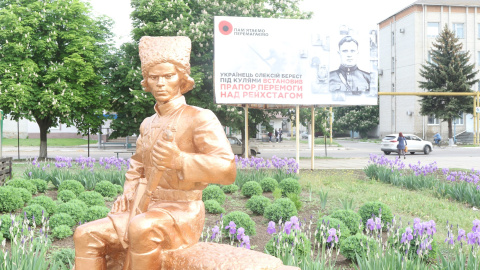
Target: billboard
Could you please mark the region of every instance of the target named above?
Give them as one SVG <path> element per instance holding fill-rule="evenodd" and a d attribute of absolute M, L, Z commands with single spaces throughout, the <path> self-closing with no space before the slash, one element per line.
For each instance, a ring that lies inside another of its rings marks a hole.
<path fill-rule="evenodd" d="M 343 26 L 323 28 L 306 20 L 215 16 L 214 21 L 214 83 L 216 104 L 275 104 L 308 105 L 376 105 L 378 89 L 378 42 L 376 29 L 362 31 Z"/>

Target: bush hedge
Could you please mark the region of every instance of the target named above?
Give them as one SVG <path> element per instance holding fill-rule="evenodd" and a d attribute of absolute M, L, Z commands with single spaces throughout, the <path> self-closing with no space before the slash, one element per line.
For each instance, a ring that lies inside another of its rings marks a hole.
<path fill-rule="evenodd" d="M 301 191 L 301 187 L 297 179 L 291 178 L 287 178 L 280 182 L 279 187 L 281 189 L 283 198 L 284 197 L 287 197 L 287 194 L 292 193 L 299 195 L 300 195 Z"/>
<path fill-rule="evenodd" d="M 264 217 L 269 221 L 273 221 L 277 223 L 281 220 L 283 221 L 281 222 L 289 221 L 292 216 L 296 216 L 298 213 L 294 203 L 289 199 L 287 198 L 281 198 L 276 200 L 275 199 L 274 203 L 266 207 L 264 213 Z"/>
<path fill-rule="evenodd" d="M 64 190 L 70 190 L 75 193 L 76 196 L 85 191 L 85 189 L 83 185 L 78 181 L 74 180 L 66 180 L 62 182 L 61 183 L 58 188 L 58 192 L 60 192 Z"/>
<path fill-rule="evenodd" d="M 203 202 L 205 202 L 208 200 L 215 200 L 221 205 L 223 205 L 226 199 L 226 196 L 222 189 L 217 185 L 209 185 L 203 190 L 202 197 Z"/>
<path fill-rule="evenodd" d="M 70 227 L 74 226 L 76 223 L 76 222 L 70 214 L 65 213 L 61 212 L 62 213 L 56 213 L 50 217 L 49 222 L 49 226 L 52 228 L 54 228 L 61 225 L 66 225 Z"/>
<path fill-rule="evenodd" d="M 276 179 L 269 177 L 265 177 L 267 178 L 263 178 L 260 182 L 261 187 L 264 192 L 272 192 L 278 187 L 278 183 Z"/>
<path fill-rule="evenodd" d="M 361 216 L 353 210 L 349 210 L 339 209 L 330 214 L 329 216 L 340 220 L 347 226 L 350 231 L 351 234 L 354 235 L 359 232 L 363 232 L 364 225 L 363 225 Z"/>
<path fill-rule="evenodd" d="M 88 222 L 96 220 L 107 217 L 107 215 L 110 211 L 110 209 L 104 206 L 101 206 L 95 205 L 89 207 L 84 217 L 84 221 Z"/>
<path fill-rule="evenodd" d="M 381 220 L 383 224 L 383 230 L 387 230 L 387 224 L 392 222 L 393 216 L 392 212 L 389 206 L 381 202 L 377 201 L 372 201 L 374 202 L 368 202 L 363 205 L 360 207 L 358 212 L 360 215 L 362 219 L 363 224 L 367 224 L 366 223 L 372 216 L 379 217 L 380 211 L 381 208 Z"/>
<path fill-rule="evenodd" d="M 341 243 L 340 252 L 345 257 L 355 263 L 357 259 L 356 255 L 358 254 L 359 257 L 365 258 L 368 251 L 372 252 L 376 252 L 377 248 L 377 244 L 373 238 L 369 238 L 365 235 L 361 234 L 357 234 L 348 237 Z"/>
<path fill-rule="evenodd" d="M 77 197 L 73 191 L 69 190 L 63 190 L 57 193 L 57 199 L 58 199 L 63 202 L 67 202 L 71 200 L 76 199 Z"/>
<path fill-rule="evenodd" d="M 234 211 L 224 216 L 223 221 L 223 225 L 224 235 L 229 235 L 229 230 L 224 228 L 229 225 L 230 221 L 231 221 L 235 222 L 237 231 L 242 226 L 245 230 L 245 234 L 249 236 L 252 236 L 256 234 L 255 222 L 251 219 L 249 215 L 243 212 L 239 211 Z"/>
<path fill-rule="evenodd" d="M 118 190 L 113 183 L 112 183 L 108 181 L 105 180 L 98 182 L 95 186 L 94 192 L 95 191 L 99 193 L 104 197 L 109 197 L 113 198 L 117 196 L 118 192 Z"/>
<path fill-rule="evenodd" d="M 225 209 L 218 203 L 218 201 L 212 199 L 204 202 L 205 208 L 205 210 L 209 213 L 216 214 L 225 213 Z"/>
<path fill-rule="evenodd" d="M 24 188 L 26 189 L 33 195 L 38 193 L 37 187 L 34 183 L 29 180 L 23 179 L 14 179 L 7 182 L 6 181 L 7 186 L 9 186 L 17 188 Z"/>
<path fill-rule="evenodd" d="M 251 197 L 255 195 L 261 195 L 263 192 L 261 185 L 258 182 L 254 181 L 247 181 L 242 187 L 241 192 L 243 196 L 247 197 Z"/>
<path fill-rule="evenodd" d="M 45 208 L 46 212 L 46 216 L 48 213 L 48 216 L 52 215 L 56 212 L 57 208 L 57 205 L 55 201 L 53 201 L 53 199 L 47 196 L 43 195 L 35 197 L 31 200 L 30 204 L 36 204 L 40 205 Z"/>
<path fill-rule="evenodd" d="M 72 230 L 69 226 L 65 225 L 60 225 L 52 229 L 51 234 L 54 237 L 59 239 L 63 239 L 72 235 L 73 235 L 73 231 Z"/>
<path fill-rule="evenodd" d="M 23 201 L 21 192 L 18 189 L 11 186 L 1 186 L 0 189 L 0 212 L 12 212 L 23 207 L 24 205 L 24 201 Z"/>
<path fill-rule="evenodd" d="M 271 203 L 270 199 L 264 196 L 254 195 L 246 202 L 246 208 L 250 210 L 255 214 L 259 215 L 263 215 L 265 211 L 265 208 L 269 206 Z"/>
<path fill-rule="evenodd" d="M 82 201 L 88 206 L 105 206 L 105 201 L 103 195 L 95 191 L 84 191 L 86 192 L 82 192 L 78 197 L 78 199 Z"/>
<path fill-rule="evenodd" d="M 221 187 L 221 188 L 224 192 L 225 193 L 233 193 L 239 190 L 239 188 L 236 184 L 232 184 L 230 185 L 226 185 Z"/>

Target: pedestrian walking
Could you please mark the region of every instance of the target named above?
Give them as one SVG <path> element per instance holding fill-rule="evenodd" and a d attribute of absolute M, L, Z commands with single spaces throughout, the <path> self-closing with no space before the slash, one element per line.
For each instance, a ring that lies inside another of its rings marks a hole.
<path fill-rule="evenodd" d="M 407 145 L 407 143 L 406 139 L 403 135 L 402 132 L 400 132 L 397 139 L 398 143 L 397 147 L 398 151 L 399 159 L 401 155 L 403 152 L 404 159 L 406 159 L 405 154 L 405 149 Z"/>

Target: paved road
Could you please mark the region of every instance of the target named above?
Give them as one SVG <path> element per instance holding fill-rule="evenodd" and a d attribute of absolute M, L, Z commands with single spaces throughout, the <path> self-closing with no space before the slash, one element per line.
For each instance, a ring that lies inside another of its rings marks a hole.
<path fill-rule="evenodd" d="M 321 157 L 325 157 L 325 147 L 322 145 L 315 145 L 315 156 L 320 158 L 315 159 L 314 169 L 363 169 L 368 163 L 370 153 L 383 156 L 378 143 L 368 143 L 341 139 L 336 141 L 341 144 L 341 147 L 327 147 L 326 159 Z M 444 149 L 434 148 L 434 151 L 428 155 L 418 153 L 414 155 L 407 154 L 406 164 L 421 162 L 421 164 L 427 164 L 432 162 L 436 162 L 440 168 L 446 167 L 451 168 L 480 169 L 480 147 L 448 147 Z M 275 143 L 257 142 L 260 148 L 260 157 L 269 158 L 273 156 L 295 158 L 296 154 L 295 149 L 295 140 L 285 140 L 281 143 Z M 88 150 L 86 146 L 78 147 L 48 147 L 48 157 L 63 156 L 75 157 L 88 155 Z M 90 156 L 95 158 L 116 156 L 115 151 L 124 151 L 124 149 L 111 147 L 106 149 L 100 149 L 96 146 L 91 146 L 90 151 Z M 311 169 L 310 150 L 307 144 L 300 144 L 300 169 Z M 39 155 L 39 147 L 20 147 L 20 159 L 33 158 Z M 17 158 L 18 154 L 16 147 L 3 147 L 3 156 Z M 119 156 L 126 159 L 132 155 L 129 153 L 120 153 Z M 395 154 L 386 156 L 391 159 L 397 158 Z"/>

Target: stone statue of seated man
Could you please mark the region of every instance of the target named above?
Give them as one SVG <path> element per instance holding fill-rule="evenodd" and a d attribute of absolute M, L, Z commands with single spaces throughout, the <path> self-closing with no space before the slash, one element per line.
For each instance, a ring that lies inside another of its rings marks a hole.
<path fill-rule="evenodd" d="M 136 143 L 136 152 L 131 158 L 124 187 L 124 192 L 114 203 L 108 217 L 79 226 L 74 235 L 76 257 L 75 262 L 75 270 L 116 269 L 165 269 L 163 252 L 187 248 L 197 243 L 204 227 L 205 212 L 202 200 L 202 190 L 210 183 L 229 185 L 234 182 L 236 175 L 234 156 L 221 124 L 213 113 L 209 110 L 187 105 L 183 95 L 194 87 L 194 82 L 190 75 L 190 59 L 191 43 L 189 37 L 144 37 L 140 40 L 139 49 L 143 79 L 141 84 L 147 92 L 151 92 L 156 100 L 155 113 L 143 121 L 140 127 L 140 135 Z"/>

